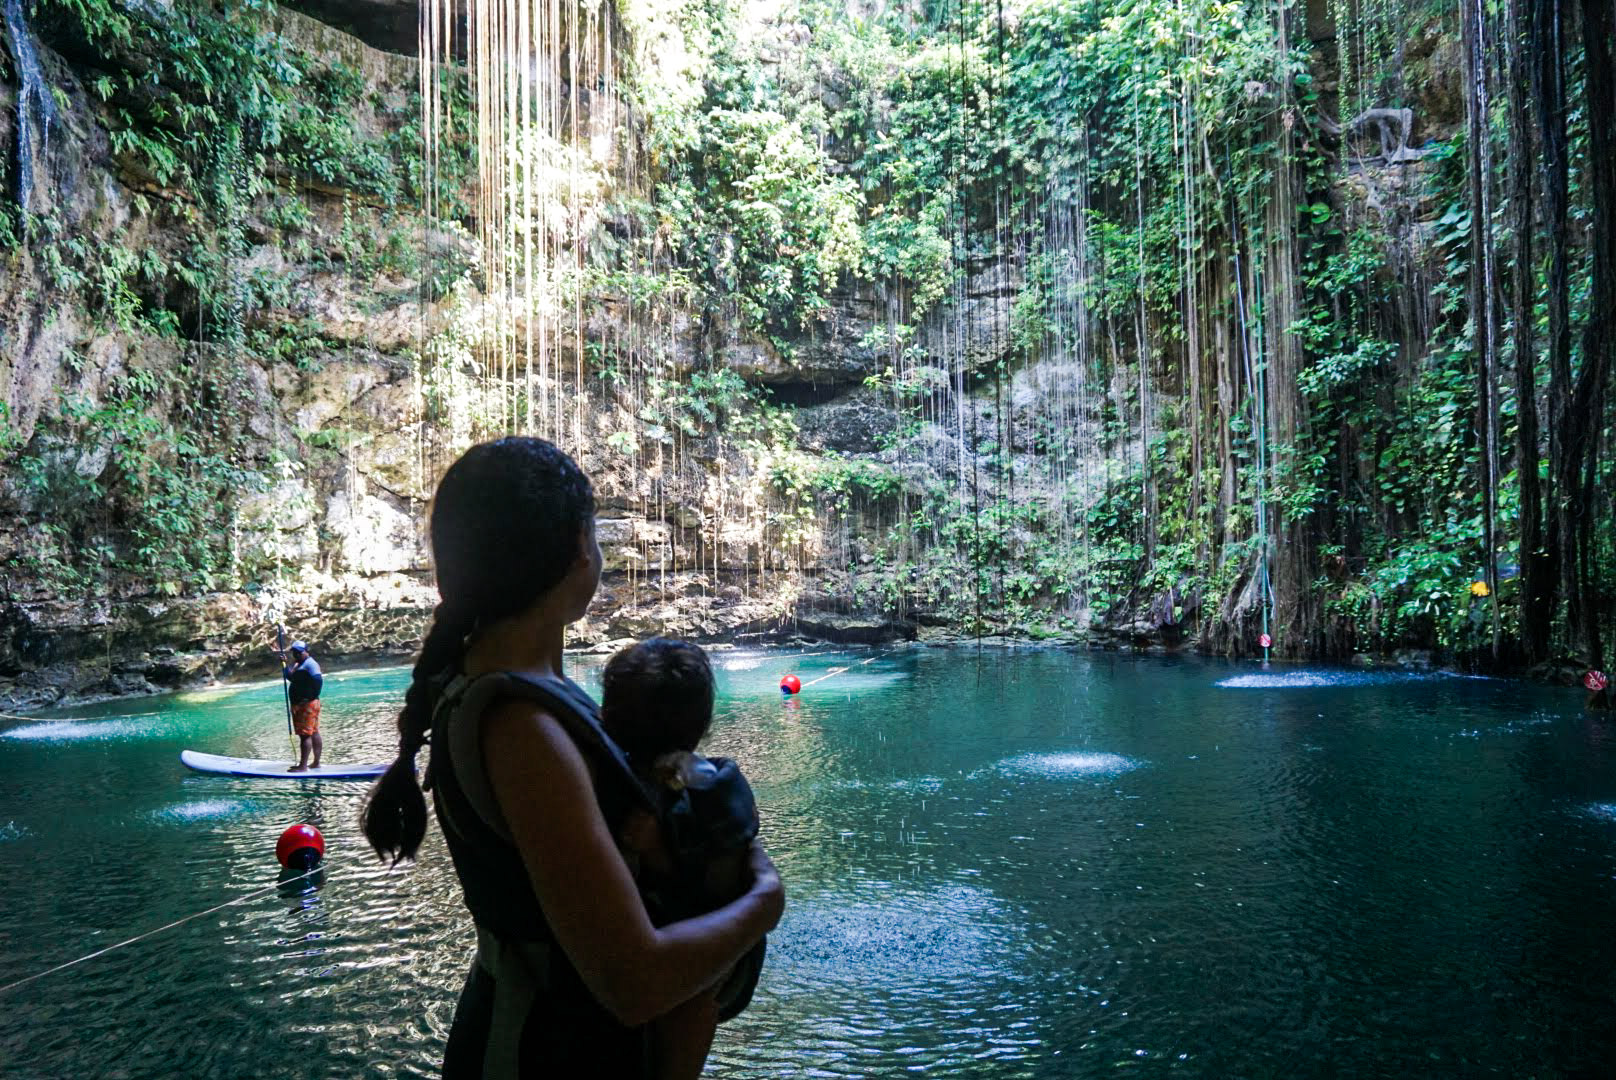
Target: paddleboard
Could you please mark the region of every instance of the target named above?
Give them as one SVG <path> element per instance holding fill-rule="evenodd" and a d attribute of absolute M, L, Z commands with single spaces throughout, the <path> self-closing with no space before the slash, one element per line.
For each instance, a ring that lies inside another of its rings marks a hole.
<path fill-rule="evenodd" d="M 298 772 L 288 772 L 293 762 L 242 758 L 216 755 L 184 750 L 180 756 L 182 763 L 190 768 L 201 772 L 255 778 L 300 779 L 372 779 L 381 775 L 389 767 L 385 764 L 326 764 Z"/>

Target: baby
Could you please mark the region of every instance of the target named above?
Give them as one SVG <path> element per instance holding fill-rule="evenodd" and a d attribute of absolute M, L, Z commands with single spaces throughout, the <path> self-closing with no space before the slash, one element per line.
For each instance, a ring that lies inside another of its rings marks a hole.
<path fill-rule="evenodd" d="M 750 885 L 749 850 L 759 826 L 756 803 L 746 780 L 732 759 L 704 757 L 693 752 L 711 724 L 715 682 L 704 650 L 687 642 L 654 637 L 613 654 L 603 671 L 602 725 L 659 803 L 660 815 L 640 811 L 627 817 L 617 838 L 635 874 L 653 921 L 660 925 L 709 912 L 741 896 Z M 739 1013 L 749 1001 L 763 961 L 762 941 L 714 987 L 652 1023 L 660 1080 L 689 1080 L 700 1075 L 718 1023 Z"/>

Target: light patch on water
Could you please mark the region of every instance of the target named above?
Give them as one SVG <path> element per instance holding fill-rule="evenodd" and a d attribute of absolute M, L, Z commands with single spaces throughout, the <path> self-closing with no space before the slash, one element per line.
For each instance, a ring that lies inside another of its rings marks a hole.
<path fill-rule="evenodd" d="M 204 705 L 218 702 L 222 699 L 269 687 L 272 683 L 268 679 L 193 689 L 174 694 L 172 700 L 180 704 L 193 705 Z M 273 682 L 278 684 L 282 681 L 278 679 Z"/>
<path fill-rule="evenodd" d="M 243 800 L 221 799 L 177 803 L 154 812 L 153 817 L 162 820 L 174 820 L 187 821 L 226 818 L 253 809 L 253 804 Z"/>
<path fill-rule="evenodd" d="M 1319 687 L 1338 685 L 1320 674 L 1304 672 L 1294 672 L 1282 674 L 1251 674 L 1231 677 L 1218 681 L 1215 685 L 1226 688 L 1276 688 Z"/>
<path fill-rule="evenodd" d="M 745 671 L 756 670 L 766 664 L 777 667 L 782 675 L 794 668 L 793 662 L 812 657 L 831 655 L 827 650 L 815 650 L 791 652 L 760 651 L 754 649 L 709 651 L 709 662 L 717 669 L 728 671 Z M 810 675 L 801 672 L 796 672 L 807 682 Z"/>
<path fill-rule="evenodd" d="M 9 821 L 3 825 L 0 825 L 0 842 L 20 839 L 30 834 L 30 830 L 14 821 Z"/>
<path fill-rule="evenodd" d="M 152 733 L 159 727 L 154 721 L 129 718 L 89 721 L 48 721 L 16 727 L 3 733 L 0 737 L 15 739 L 49 741 L 104 740 L 144 736 Z"/>
<path fill-rule="evenodd" d="M 1014 919 L 988 890 L 964 884 L 945 884 L 924 892 L 905 892 L 873 900 L 838 893 L 788 904 L 785 918 L 769 938 L 770 961 L 781 978 L 789 978 L 793 970 L 861 987 L 897 985 L 917 978 L 971 985 L 1006 970 L 1016 928 Z"/>
<path fill-rule="evenodd" d="M 1382 685 L 1449 678 L 1448 673 L 1436 673 L 1393 671 L 1378 671 L 1370 672 L 1325 670 L 1321 671 L 1293 671 L 1249 673 L 1218 680 L 1214 685 L 1224 688 L 1245 688 L 1268 689 L 1340 687 Z"/>
<path fill-rule="evenodd" d="M 1142 763 L 1118 754 L 1101 752 L 1055 752 L 1051 753 L 1030 753 L 1004 759 L 988 767 L 995 772 L 1022 775 L 1033 775 L 1052 778 L 1115 775 L 1138 768 Z M 980 770 L 970 778 L 980 775 Z"/>
<path fill-rule="evenodd" d="M 1590 815 L 1605 821 L 1616 823 L 1616 803 L 1598 803 L 1590 805 L 1587 809 Z"/>

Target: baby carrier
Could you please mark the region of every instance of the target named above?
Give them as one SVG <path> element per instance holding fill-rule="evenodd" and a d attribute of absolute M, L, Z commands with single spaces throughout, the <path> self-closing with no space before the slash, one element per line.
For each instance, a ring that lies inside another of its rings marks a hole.
<path fill-rule="evenodd" d="M 493 976 L 496 990 L 483 1072 L 489 1077 L 519 1076 L 523 1033 L 537 1000 L 563 999 L 604 1015 L 552 939 L 523 864 L 483 766 L 480 717 L 497 701 L 514 698 L 533 702 L 556 718 L 594 769 L 596 792 L 603 815 L 615 835 L 624 816 L 637 809 L 657 813 L 671 833 L 666 810 L 633 772 L 624 754 L 601 728 L 595 703 L 570 680 L 496 671 L 476 677 L 457 676 L 443 688 L 432 727 L 432 759 L 429 780 L 437 813 L 477 930 L 477 964 Z M 748 1004 L 762 966 L 763 942 L 759 943 L 726 979 L 718 994 L 721 1019 L 732 1018 Z"/>
<path fill-rule="evenodd" d="M 667 756 L 681 759 L 675 791 L 666 786 L 654 788 L 662 831 L 674 863 L 671 879 L 648 875 L 640 877 L 641 891 L 654 922 L 659 925 L 700 915 L 740 897 L 751 882 L 739 880 L 716 881 L 709 871 L 716 860 L 733 869 L 758 833 L 756 802 L 745 776 L 733 760 L 685 753 Z M 720 1023 L 734 1017 L 748 1005 L 762 967 L 767 942 L 761 940 L 735 967 L 716 991 Z"/>

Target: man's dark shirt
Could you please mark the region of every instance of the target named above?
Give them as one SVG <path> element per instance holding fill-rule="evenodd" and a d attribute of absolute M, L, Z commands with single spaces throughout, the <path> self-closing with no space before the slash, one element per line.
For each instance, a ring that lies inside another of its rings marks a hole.
<path fill-rule="evenodd" d="M 311 656 L 307 656 L 300 662 L 284 670 L 290 681 L 290 697 L 293 705 L 299 705 L 319 699 L 323 683 L 323 676 L 318 665 Z"/>

